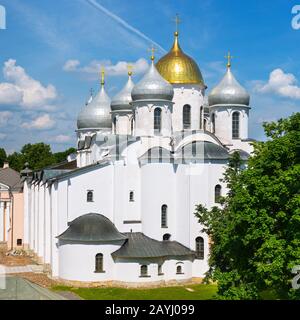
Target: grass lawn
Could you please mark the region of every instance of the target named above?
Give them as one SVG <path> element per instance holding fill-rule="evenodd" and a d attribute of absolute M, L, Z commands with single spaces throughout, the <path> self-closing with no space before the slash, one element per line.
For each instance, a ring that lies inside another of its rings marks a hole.
<path fill-rule="evenodd" d="M 217 286 L 212 284 L 207 285 L 203 284 L 195 284 L 197 285 L 192 285 L 172 287 L 168 287 L 148 289 L 136 289 L 114 288 L 77 288 L 61 286 L 56 286 L 52 288 L 55 291 L 69 291 L 74 293 L 78 295 L 82 298 L 86 300 L 207 300 L 212 299 L 217 290 Z"/>

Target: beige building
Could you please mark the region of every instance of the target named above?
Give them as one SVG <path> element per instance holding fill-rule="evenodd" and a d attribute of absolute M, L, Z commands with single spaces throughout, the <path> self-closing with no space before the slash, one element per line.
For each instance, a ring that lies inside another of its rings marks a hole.
<path fill-rule="evenodd" d="M 16 248 L 23 249 L 24 219 L 24 210 L 23 189 L 23 185 L 20 174 L 16 171 L 9 167 L 9 163 L 5 163 L 3 167 L 0 170 L 0 244 L 7 246 L 8 250 Z"/>

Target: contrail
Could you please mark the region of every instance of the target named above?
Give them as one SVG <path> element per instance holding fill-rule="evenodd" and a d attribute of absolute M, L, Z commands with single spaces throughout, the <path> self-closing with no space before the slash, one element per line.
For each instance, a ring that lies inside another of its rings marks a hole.
<path fill-rule="evenodd" d="M 166 53 L 167 51 L 158 44 L 141 32 L 129 24 L 121 18 L 108 10 L 101 5 L 95 0 L 84 0 L 95 8 L 114 20 L 119 24 L 128 30 L 134 33 L 143 39 L 153 44 L 154 46 L 162 51 L 162 53 Z"/>

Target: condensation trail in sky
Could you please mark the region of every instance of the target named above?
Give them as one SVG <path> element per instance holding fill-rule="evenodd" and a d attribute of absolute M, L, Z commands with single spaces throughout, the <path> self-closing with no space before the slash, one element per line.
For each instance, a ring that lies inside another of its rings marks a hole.
<path fill-rule="evenodd" d="M 100 11 L 115 21 L 129 31 L 132 32 L 143 39 L 152 44 L 163 53 L 166 53 L 166 50 L 163 48 L 157 43 L 148 37 L 140 31 L 129 24 L 121 18 L 110 11 L 101 5 L 95 0 L 84 0 L 91 5 L 96 9 Z"/>

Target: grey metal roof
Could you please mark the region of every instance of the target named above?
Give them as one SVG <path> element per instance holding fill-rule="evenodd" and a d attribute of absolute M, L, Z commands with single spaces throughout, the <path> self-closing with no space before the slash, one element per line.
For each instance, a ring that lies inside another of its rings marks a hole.
<path fill-rule="evenodd" d="M 111 101 L 109 97 L 106 93 L 103 84 L 99 92 L 87 106 L 85 106 L 79 114 L 77 121 L 77 125 L 78 129 L 91 129 L 106 128 L 110 129 L 112 125 L 111 122 Z"/>
<path fill-rule="evenodd" d="M 118 111 L 127 110 L 131 110 L 132 108 L 132 106 L 130 104 L 132 101 L 131 93 L 134 86 L 131 76 L 129 76 L 129 78 L 126 84 L 122 90 L 112 99 L 111 106 L 112 111 Z"/>
<path fill-rule="evenodd" d="M 153 147 L 143 154 L 139 159 L 140 164 L 153 163 L 173 163 L 174 161 L 174 156 L 172 152 L 162 147 Z"/>
<path fill-rule="evenodd" d="M 11 168 L 1 168 L 0 171 L 0 183 L 1 183 L 9 187 L 13 190 L 16 191 L 21 190 L 23 185 L 22 182 L 20 175 L 18 172 Z"/>
<path fill-rule="evenodd" d="M 172 100 L 174 93 L 173 86 L 163 78 L 157 70 L 152 60 L 152 63 L 148 71 L 144 76 L 134 87 L 132 91 L 132 101 L 141 100 L 153 100 L 157 99 L 162 100 Z"/>
<path fill-rule="evenodd" d="M 128 238 L 121 248 L 116 251 L 112 254 L 113 258 L 164 258 L 177 256 L 186 257 L 194 257 L 194 252 L 188 248 L 184 246 L 178 242 L 174 241 L 161 241 L 155 240 L 139 232 L 134 233 L 123 233 Z"/>
<path fill-rule="evenodd" d="M 208 101 L 210 106 L 219 105 L 240 105 L 249 106 L 250 100 L 250 96 L 246 90 L 246 89 L 241 86 L 235 78 L 229 67 L 224 77 L 218 85 L 214 88 L 212 90 L 208 96 Z"/>
<path fill-rule="evenodd" d="M 230 154 L 233 154 L 234 152 L 238 152 L 242 160 L 247 161 L 249 159 L 250 155 L 250 154 L 243 150 L 237 149 L 230 151 Z"/>
<path fill-rule="evenodd" d="M 104 242 L 106 243 L 124 240 L 128 238 L 119 232 L 113 223 L 106 217 L 100 214 L 94 213 L 90 213 L 79 217 L 69 223 L 69 228 L 63 233 L 57 237 L 59 240 L 77 242 Z"/>
<path fill-rule="evenodd" d="M 221 146 L 211 142 L 207 141 L 195 141 L 188 144 L 177 150 L 175 157 L 176 158 L 175 162 L 177 163 L 179 160 L 183 162 L 194 160 L 225 160 L 229 159 L 229 154 L 228 150 Z"/>

